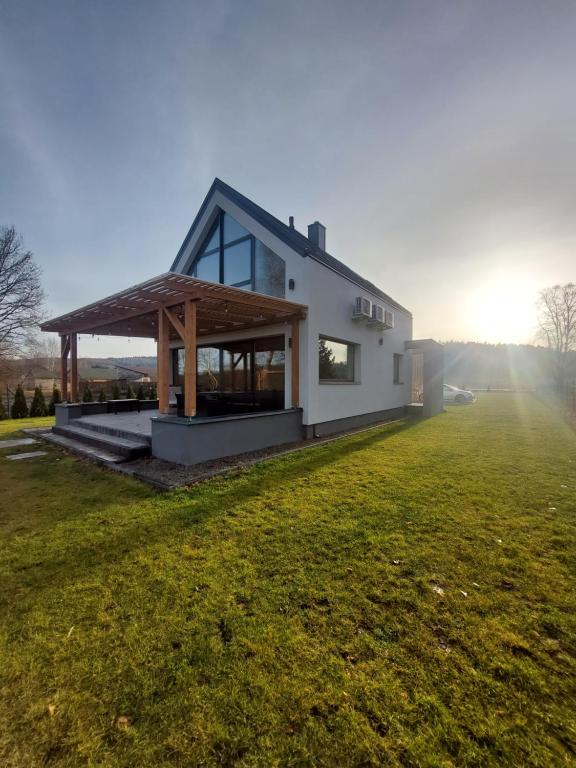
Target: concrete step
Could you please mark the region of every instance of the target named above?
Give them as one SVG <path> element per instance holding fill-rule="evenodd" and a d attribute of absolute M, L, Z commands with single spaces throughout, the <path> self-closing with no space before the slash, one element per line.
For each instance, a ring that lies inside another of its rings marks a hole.
<path fill-rule="evenodd" d="M 98 462 L 105 465 L 115 465 L 127 461 L 126 457 L 119 454 L 102 450 L 79 441 L 51 432 L 41 434 L 41 439 L 63 449 Z"/>
<path fill-rule="evenodd" d="M 115 454 L 121 457 L 125 460 L 135 459 L 150 454 L 150 447 L 149 443 L 142 440 L 130 439 L 87 429 L 72 425 L 58 426 L 53 427 L 53 434 L 68 438 L 77 442 L 97 449 L 106 453 Z"/>
<path fill-rule="evenodd" d="M 87 421 L 83 419 L 78 419 L 69 425 L 90 432 L 111 436 L 138 443 L 144 443 L 151 444 L 151 436 L 136 432 L 132 432 L 127 430 L 109 426 L 108 425 Z"/>

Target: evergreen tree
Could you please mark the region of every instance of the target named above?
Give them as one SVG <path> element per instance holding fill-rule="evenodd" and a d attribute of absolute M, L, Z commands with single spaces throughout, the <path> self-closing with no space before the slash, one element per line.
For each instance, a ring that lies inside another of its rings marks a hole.
<path fill-rule="evenodd" d="M 26 418 L 28 415 L 28 408 L 22 385 L 19 384 L 16 389 L 13 403 L 11 409 L 11 418 L 15 419 L 20 418 Z"/>
<path fill-rule="evenodd" d="M 34 391 L 34 396 L 30 408 L 30 417 L 42 417 L 47 415 L 47 410 L 45 400 L 42 389 L 40 387 L 36 387 Z"/>
<path fill-rule="evenodd" d="M 83 397 L 83 402 L 86 403 L 93 402 L 93 395 L 89 386 L 87 385 L 84 390 Z"/>
<path fill-rule="evenodd" d="M 140 384 L 136 392 L 136 398 L 139 400 L 144 400 L 145 398 L 144 390 L 142 384 Z"/>
<path fill-rule="evenodd" d="M 60 390 L 55 386 L 54 386 L 48 407 L 48 415 L 54 416 L 55 412 L 55 405 L 61 403 L 62 401 Z"/>
<path fill-rule="evenodd" d="M 112 399 L 116 400 L 121 398 L 120 397 L 120 390 L 117 383 L 115 383 L 113 387 L 112 394 Z"/>
<path fill-rule="evenodd" d="M 334 354 L 324 339 L 319 339 L 319 379 L 329 379 L 333 378 L 333 375 L 335 363 L 335 358 Z"/>
<path fill-rule="evenodd" d="M 101 386 L 100 391 L 98 397 L 98 402 L 102 403 L 106 402 L 106 395 L 103 388 Z"/>
<path fill-rule="evenodd" d="M 134 399 L 135 395 L 134 396 L 134 391 L 130 383 L 129 382 L 127 387 L 126 394 L 126 399 Z"/>
<path fill-rule="evenodd" d="M 156 387 L 154 383 L 153 382 L 150 386 L 149 393 L 149 399 L 153 400 L 157 399 Z"/>

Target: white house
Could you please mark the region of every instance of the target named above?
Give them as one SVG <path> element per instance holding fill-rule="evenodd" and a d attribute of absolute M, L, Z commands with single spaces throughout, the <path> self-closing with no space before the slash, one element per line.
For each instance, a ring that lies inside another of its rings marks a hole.
<path fill-rule="evenodd" d="M 282 222 L 219 179 L 214 181 L 168 273 L 43 324 L 43 330 L 59 332 L 62 338 L 62 387 L 68 391 L 67 358 L 71 354 L 70 403 L 59 409 L 55 432 L 72 441 L 89 436 L 96 445 L 110 425 L 110 439 L 119 431 L 119 404 L 77 404 L 76 362 L 78 333 L 150 336 L 158 340 L 158 404 L 150 403 L 144 417 L 125 414 L 124 438 L 147 442 L 154 456 L 187 464 L 316 436 L 321 436 L 403 415 L 408 405 L 425 390 L 423 409 L 427 416 L 442 409 L 442 349 L 432 341 L 413 342 L 411 312 L 326 251 L 326 229 L 317 221 L 309 226 L 307 237 L 289 223 Z M 416 386 L 412 370 L 422 371 L 422 382 Z"/>

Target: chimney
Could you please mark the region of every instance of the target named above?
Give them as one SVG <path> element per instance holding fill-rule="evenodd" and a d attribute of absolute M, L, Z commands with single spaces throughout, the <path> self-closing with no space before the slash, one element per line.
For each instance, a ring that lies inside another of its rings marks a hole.
<path fill-rule="evenodd" d="M 326 229 L 318 220 L 312 224 L 308 226 L 308 238 L 312 243 L 323 251 L 325 251 L 326 247 Z"/>
<path fill-rule="evenodd" d="M 294 216 L 289 216 L 289 227 L 293 229 L 294 229 Z"/>

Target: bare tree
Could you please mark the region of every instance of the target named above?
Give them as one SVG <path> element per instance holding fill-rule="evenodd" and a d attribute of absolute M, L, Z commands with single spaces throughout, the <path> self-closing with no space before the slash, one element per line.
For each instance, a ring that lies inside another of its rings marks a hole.
<path fill-rule="evenodd" d="M 539 320 L 540 336 L 554 353 L 555 367 L 554 375 L 559 392 L 563 393 L 566 385 L 570 352 L 576 350 L 576 284 L 569 283 L 564 285 L 556 285 L 541 291 L 539 301 Z"/>
<path fill-rule="evenodd" d="M 31 329 L 36 327 L 41 320 L 44 295 L 41 287 L 39 267 L 35 264 L 31 251 L 25 251 L 22 240 L 13 227 L 0 227 L 0 358 L 19 355 Z"/>
<path fill-rule="evenodd" d="M 54 334 L 48 334 L 42 333 L 30 337 L 27 341 L 25 352 L 26 356 L 46 368 L 49 373 L 55 378 L 57 377 L 60 369 L 60 343 L 58 337 Z"/>

